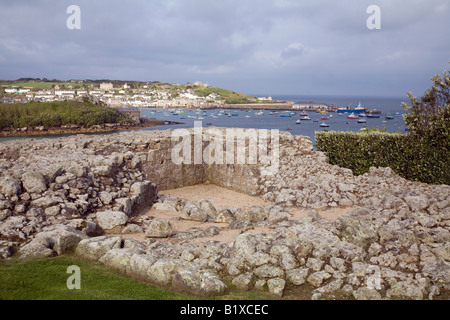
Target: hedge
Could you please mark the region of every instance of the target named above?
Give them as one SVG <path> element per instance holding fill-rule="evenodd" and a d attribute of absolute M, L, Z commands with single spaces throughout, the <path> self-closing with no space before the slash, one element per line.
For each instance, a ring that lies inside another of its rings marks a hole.
<path fill-rule="evenodd" d="M 445 184 L 450 185 L 450 135 L 434 137 L 429 136 L 420 138 L 409 134 L 393 133 L 369 130 L 360 132 L 316 132 L 316 149 L 325 152 L 328 156 L 331 164 L 351 169 L 355 175 L 360 175 L 369 171 L 370 167 L 389 167 L 399 175 L 407 179 L 436 184 Z"/>

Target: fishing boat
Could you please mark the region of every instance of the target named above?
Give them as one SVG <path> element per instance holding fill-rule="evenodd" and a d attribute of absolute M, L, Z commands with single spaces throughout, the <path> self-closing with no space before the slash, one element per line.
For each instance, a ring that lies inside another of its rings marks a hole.
<path fill-rule="evenodd" d="M 353 113 L 351 113 L 348 117 L 347 115 L 347 119 L 359 119 L 359 116 L 358 116 Z"/>
<path fill-rule="evenodd" d="M 344 108 L 338 108 L 338 113 L 342 113 L 349 112 L 359 114 L 363 113 L 367 110 L 365 108 L 361 106 L 361 102 L 359 102 L 358 106 L 357 106 L 354 108 L 353 109 L 348 107 Z"/>
<path fill-rule="evenodd" d="M 301 124 L 301 123 L 300 119 L 297 119 L 296 124 Z"/>
<path fill-rule="evenodd" d="M 326 123 L 324 122 L 320 124 L 320 127 L 328 127 L 330 126 Z"/>

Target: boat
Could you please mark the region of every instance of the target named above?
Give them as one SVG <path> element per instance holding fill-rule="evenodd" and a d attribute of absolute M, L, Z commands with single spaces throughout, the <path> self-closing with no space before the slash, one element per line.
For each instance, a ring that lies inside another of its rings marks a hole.
<path fill-rule="evenodd" d="M 368 116 L 364 113 L 362 113 L 358 115 L 360 116 L 358 117 L 366 117 Z"/>
<path fill-rule="evenodd" d="M 309 115 L 306 113 L 299 113 L 300 118 L 301 117 L 305 117 Z"/>
<path fill-rule="evenodd" d="M 368 121 L 365 119 L 358 119 L 358 121 L 356 122 L 361 123 L 365 123 Z"/>
<path fill-rule="evenodd" d="M 292 115 L 288 114 L 281 114 L 278 116 L 283 117 L 292 117 Z"/>
<path fill-rule="evenodd" d="M 359 116 L 358 116 L 353 113 L 351 113 L 348 117 L 347 115 L 347 119 L 359 119 Z"/>
<path fill-rule="evenodd" d="M 348 107 L 344 108 L 338 108 L 338 113 L 342 113 L 349 112 L 357 114 L 365 113 L 366 109 L 365 108 L 361 106 L 361 102 L 359 102 L 358 106 L 357 106 L 354 108 L 353 109 Z"/>
<path fill-rule="evenodd" d="M 310 120 L 312 119 L 308 116 L 304 116 L 299 119 L 301 120 Z"/>
<path fill-rule="evenodd" d="M 255 113 L 255 115 L 260 116 L 264 115 L 264 112 L 262 111 L 258 111 L 260 112 Z"/>
<path fill-rule="evenodd" d="M 321 120 L 329 120 L 329 117 L 321 117 Z"/>
<path fill-rule="evenodd" d="M 326 123 L 324 122 L 320 124 L 320 127 L 328 127 L 330 126 Z"/>
<path fill-rule="evenodd" d="M 370 118 L 380 118 L 380 115 L 376 114 L 372 114 L 370 113 L 365 115 L 367 116 L 365 117 Z"/>
<path fill-rule="evenodd" d="M 297 119 L 296 124 L 301 124 L 301 123 L 300 119 Z"/>
<path fill-rule="evenodd" d="M 394 119 L 394 115 L 393 117 L 392 115 L 388 113 L 385 117 L 386 120 L 390 120 Z"/>
<path fill-rule="evenodd" d="M 399 117 L 403 116 L 402 115 L 400 112 L 395 112 L 394 116 Z"/>

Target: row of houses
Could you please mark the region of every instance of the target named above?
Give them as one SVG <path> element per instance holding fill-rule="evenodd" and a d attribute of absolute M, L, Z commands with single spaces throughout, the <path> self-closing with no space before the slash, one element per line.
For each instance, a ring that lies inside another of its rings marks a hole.
<path fill-rule="evenodd" d="M 207 107 L 212 104 L 216 105 L 220 105 L 225 102 L 220 100 L 220 96 L 216 93 L 212 93 L 205 97 L 198 97 L 191 88 L 180 93 L 174 98 L 171 92 L 159 90 L 129 91 L 129 87 L 126 83 L 121 90 L 114 90 L 114 85 L 111 83 L 101 83 L 99 88 L 94 88 L 90 90 L 82 89 L 77 90 L 71 89 L 60 89 L 58 85 L 51 89 L 43 89 L 36 92 L 29 89 L 5 88 L 4 92 L 10 94 L 14 94 L 15 97 L 20 96 L 25 97 L 27 101 L 34 101 L 45 102 L 67 100 L 76 100 L 87 96 L 93 97 L 97 100 L 102 101 L 108 105 L 117 108 L 123 106 L 128 107 L 132 106 L 142 108 L 157 107 L 161 108 L 182 107 L 193 107 L 198 108 Z"/>

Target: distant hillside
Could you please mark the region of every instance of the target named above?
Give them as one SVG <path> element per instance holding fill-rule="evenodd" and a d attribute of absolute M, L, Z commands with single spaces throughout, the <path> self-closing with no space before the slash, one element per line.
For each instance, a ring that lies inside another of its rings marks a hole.
<path fill-rule="evenodd" d="M 133 94 L 141 93 L 152 90 L 159 91 L 164 91 L 170 93 L 172 98 L 178 97 L 182 93 L 190 92 L 200 97 L 206 97 L 213 93 L 219 94 L 217 99 L 229 104 L 238 104 L 255 102 L 256 98 L 251 96 L 230 90 L 209 86 L 199 82 L 183 84 L 175 84 L 156 81 L 147 82 L 139 81 L 105 80 L 73 80 L 65 81 L 42 79 L 22 78 L 12 81 L 0 80 L 0 86 L 7 88 L 15 87 L 16 88 L 27 88 L 32 91 L 36 91 L 44 89 L 52 89 L 57 85 L 59 89 L 90 90 L 98 88 L 101 83 L 112 83 L 114 87 L 112 91 L 118 91 L 124 88 L 125 84 L 128 91 Z"/>

